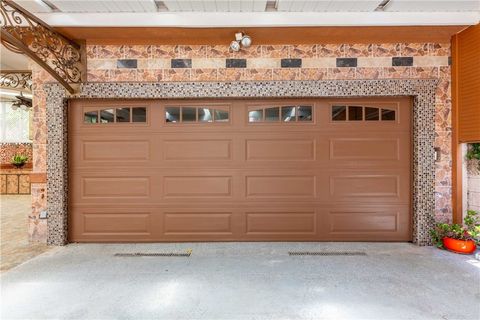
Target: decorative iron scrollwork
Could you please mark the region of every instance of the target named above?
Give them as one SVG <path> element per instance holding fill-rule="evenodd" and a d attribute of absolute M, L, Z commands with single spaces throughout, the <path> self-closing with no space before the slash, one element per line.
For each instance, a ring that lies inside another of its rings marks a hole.
<path fill-rule="evenodd" d="M 25 89 L 32 92 L 32 73 L 28 71 L 0 71 L 0 87 L 16 89 L 21 89 L 19 90 Z"/>
<path fill-rule="evenodd" d="M 72 87 L 67 83 L 79 83 L 83 81 L 84 71 L 85 66 L 82 62 L 82 53 L 80 45 L 66 38 L 54 30 L 44 22 L 34 16 L 11 0 L 1 0 L 0 9 L 0 25 L 2 29 L 2 41 L 10 51 L 25 53 L 49 72 L 71 92 L 73 92 Z"/>

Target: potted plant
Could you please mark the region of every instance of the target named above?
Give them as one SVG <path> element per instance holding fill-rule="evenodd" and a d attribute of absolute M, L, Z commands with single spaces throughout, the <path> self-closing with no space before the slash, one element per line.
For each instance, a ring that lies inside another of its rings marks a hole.
<path fill-rule="evenodd" d="M 22 168 L 26 163 L 28 161 L 28 157 L 24 155 L 17 154 L 12 157 L 12 159 L 11 164 L 18 168 Z"/>
<path fill-rule="evenodd" d="M 446 249 L 453 252 L 465 254 L 472 254 L 476 249 L 476 245 L 480 243 L 480 220 L 476 211 L 468 210 L 465 218 L 464 219 L 464 225 L 458 224 L 439 223 L 431 232 L 433 240 L 437 247 Z"/>

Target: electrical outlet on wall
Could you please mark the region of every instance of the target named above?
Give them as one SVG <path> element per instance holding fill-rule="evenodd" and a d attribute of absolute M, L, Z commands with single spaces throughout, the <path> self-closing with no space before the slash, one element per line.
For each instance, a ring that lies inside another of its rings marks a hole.
<path fill-rule="evenodd" d="M 39 215 L 39 219 L 47 219 L 47 211 L 45 210 L 43 211 L 41 211 Z"/>
<path fill-rule="evenodd" d="M 434 148 L 435 152 L 435 161 L 437 162 L 441 161 L 441 152 L 440 148 L 436 147 Z"/>

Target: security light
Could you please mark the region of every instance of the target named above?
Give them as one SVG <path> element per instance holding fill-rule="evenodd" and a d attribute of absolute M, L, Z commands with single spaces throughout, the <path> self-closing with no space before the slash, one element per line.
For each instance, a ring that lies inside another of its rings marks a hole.
<path fill-rule="evenodd" d="M 230 44 L 230 48 L 233 49 L 231 50 L 236 52 L 240 50 L 240 44 L 239 42 L 234 40 L 234 42 L 233 40 Z"/>
<path fill-rule="evenodd" d="M 236 52 L 240 50 L 241 48 L 242 47 L 247 48 L 251 46 L 252 42 L 252 41 L 251 37 L 241 32 L 237 33 L 235 33 L 235 40 L 230 43 L 230 48 L 234 51 Z"/>

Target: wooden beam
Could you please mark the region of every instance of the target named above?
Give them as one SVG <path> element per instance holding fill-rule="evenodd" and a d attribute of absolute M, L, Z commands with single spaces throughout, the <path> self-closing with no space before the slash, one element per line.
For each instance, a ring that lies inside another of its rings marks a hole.
<path fill-rule="evenodd" d="M 252 37 L 254 44 L 266 45 L 285 44 L 319 44 L 326 43 L 330 44 L 351 43 L 449 43 L 452 35 L 467 27 L 465 26 L 396 26 L 394 27 L 281 27 L 269 28 L 265 27 L 241 28 L 187 28 L 155 27 L 55 27 L 55 30 L 72 39 L 85 39 L 88 44 L 110 44 L 117 45 L 140 44 L 189 45 L 227 45 L 233 40 L 235 32 L 243 31 Z"/>
<path fill-rule="evenodd" d="M 451 73 L 452 93 L 452 141 L 451 139 L 452 147 L 452 199 L 453 221 L 456 223 L 461 223 L 463 219 L 463 174 L 462 161 L 463 163 L 461 146 L 459 142 L 458 133 L 459 130 L 458 125 L 458 36 L 457 34 L 452 37 L 451 44 L 451 61 L 452 69 Z"/>

